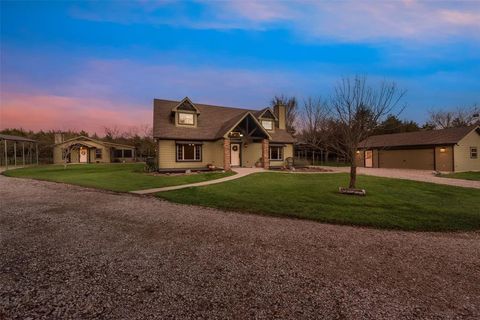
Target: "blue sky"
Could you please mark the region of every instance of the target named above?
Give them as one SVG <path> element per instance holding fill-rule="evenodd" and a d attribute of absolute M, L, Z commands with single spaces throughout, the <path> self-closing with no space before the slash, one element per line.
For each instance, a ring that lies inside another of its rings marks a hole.
<path fill-rule="evenodd" d="M 401 117 L 423 122 L 429 109 L 464 106 L 480 103 L 480 1 L 410 1 L 275 1 L 206 1 L 38 2 L 1 2 L 1 128 L 19 126 L 29 129 L 83 129 L 100 132 L 104 126 L 132 127 L 151 123 L 152 98 L 181 99 L 186 96 L 197 102 L 252 108 L 264 108 L 275 94 L 295 95 L 301 100 L 310 96 L 327 96 L 340 78 L 358 74 L 367 76 L 372 83 L 385 79 L 395 81 L 407 94 L 404 101 L 408 105 Z"/>

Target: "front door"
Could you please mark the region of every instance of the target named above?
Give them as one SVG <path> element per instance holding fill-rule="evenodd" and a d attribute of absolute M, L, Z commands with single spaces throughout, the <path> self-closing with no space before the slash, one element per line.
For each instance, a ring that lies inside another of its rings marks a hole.
<path fill-rule="evenodd" d="M 83 147 L 81 147 L 79 153 L 80 151 L 80 157 L 79 162 L 82 163 L 87 163 L 88 161 L 88 149 Z"/>
<path fill-rule="evenodd" d="M 365 167 L 369 167 L 369 168 L 373 167 L 373 151 L 371 150 L 366 150 L 365 153 Z"/>
<path fill-rule="evenodd" d="M 231 155 L 230 153 L 231 161 L 231 166 L 240 166 L 240 144 L 231 144 Z"/>

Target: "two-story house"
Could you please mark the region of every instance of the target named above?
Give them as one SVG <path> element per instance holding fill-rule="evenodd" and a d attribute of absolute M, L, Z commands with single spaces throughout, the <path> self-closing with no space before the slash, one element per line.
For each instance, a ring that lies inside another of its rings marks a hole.
<path fill-rule="evenodd" d="M 232 167 L 250 167 L 259 166 L 266 168 L 283 166 L 287 157 L 293 157 L 293 144 L 296 140 L 286 129 L 286 108 L 282 105 L 276 105 L 273 109 L 252 110 L 194 103 L 187 97 L 180 101 L 154 99 L 154 116 L 153 133 L 158 145 L 157 149 L 158 165 L 161 170 L 174 169 L 200 169 L 212 166 L 228 170 Z"/>

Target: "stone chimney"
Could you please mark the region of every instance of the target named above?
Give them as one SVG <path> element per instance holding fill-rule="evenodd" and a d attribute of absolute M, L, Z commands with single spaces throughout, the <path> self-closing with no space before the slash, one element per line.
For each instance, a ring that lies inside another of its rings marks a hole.
<path fill-rule="evenodd" d="M 285 105 L 278 103 L 280 104 L 278 104 L 274 106 L 274 113 L 278 119 L 278 125 L 279 129 L 281 129 L 285 130 L 286 128 L 286 109 Z"/>
<path fill-rule="evenodd" d="M 60 132 L 54 134 L 54 143 L 56 144 L 64 142 L 64 134 Z"/>

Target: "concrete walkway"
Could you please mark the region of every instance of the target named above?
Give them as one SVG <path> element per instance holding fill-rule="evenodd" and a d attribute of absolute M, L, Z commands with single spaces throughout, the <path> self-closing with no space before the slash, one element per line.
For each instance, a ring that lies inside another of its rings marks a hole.
<path fill-rule="evenodd" d="M 241 167 L 232 169 L 236 174 L 234 175 L 218 179 L 189 184 L 173 186 L 158 188 L 148 189 L 135 191 L 131 191 L 131 193 L 138 194 L 148 194 L 160 192 L 169 191 L 187 188 L 193 187 L 197 187 L 215 184 L 237 179 L 241 178 L 254 173 L 266 171 L 262 168 L 239 168 Z"/>
<path fill-rule="evenodd" d="M 402 179 L 433 183 L 445 185 L 480 189 L 480 181 L 476 181 L 439 177 L 435 176 L 433 171 L 429 170 L 396 169 L 376 168 L 369 168 L 357 167 L 357 173 L 359 174 L 375 176 L 381 177 Z M 350 172 L 350 167 L 323 167 L 321 168 L 330 169 L 339 172 Z"/>

